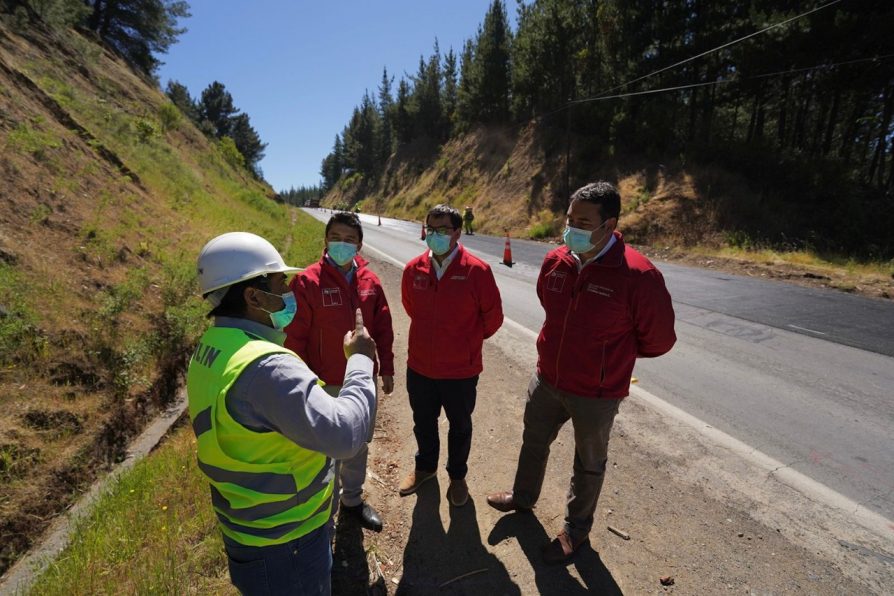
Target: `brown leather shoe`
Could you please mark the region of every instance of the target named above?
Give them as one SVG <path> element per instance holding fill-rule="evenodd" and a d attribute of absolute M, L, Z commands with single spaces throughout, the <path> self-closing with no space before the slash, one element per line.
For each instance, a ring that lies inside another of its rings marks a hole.
<path fill-rule="evenodd" d="M 469 492 L 467 484 L 464 479 L 451 479 L 447 492 L 447 498 L 452 505 L 456 507 L 460 507 L 464 505 L 468 502 Z"/>
<path fill-rule="evenodd" d="M 407 496 L 416 492 L 422 483 L 436 476 L 436 471 L 430 471 L 414 470 L 405 477 L 399 487 L 399 492 L 400 496 Z"/>
<path fill-rule="evenodd" d="M 554 540 L 542 549 L 543 560 L 548 564 L 566 564 L 570 561 L 581 546 L 589 541 L 589 536 L 585 536 L 577 541 L 573 541 L 571 537 L 563 529 Z"/>
<path fill-rule="evenodd" d="M 518 511 L 521 512 L 530 512 L 531 508 L 519 506 L 514 500 L 513 491 L 505 491 L 488 495 L 486 499 L 488 504 L 499 511 L 504 512 Z"/>

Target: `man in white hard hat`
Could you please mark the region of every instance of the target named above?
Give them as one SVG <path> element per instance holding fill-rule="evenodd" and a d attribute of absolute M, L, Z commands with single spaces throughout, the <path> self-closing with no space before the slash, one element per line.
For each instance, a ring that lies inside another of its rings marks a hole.
<path fill-rule="evenodd" d="M 211 498 L 227 550 L 231 582 L 244 594 L 329 594 L 332 559 L 328 522 L 332 504 L 334 461 L 352 456 L 366 441 L 376 405 L 373 365 L 375 345 L 363 325 L 362 314 L 357 309 L 355 327 L 343 337 L 347 363 L 344 382 L 337 399 L 332 399 L 318 384 L 316 375 L 291 351 L 283 347 L 283 330 L 295 314 L 295 301 L 286 279 L 299 269 L 287 266 L 276 249 L 266 240 L 251 233 L 233 232 L 211 239 L 202 250 L 197 263 L 202 293 L 212 306 L 213 326 L 203 335 L 190 361 L 187 382 L 190 418 L 197 439 L 199 467 L 211 485 Z"/>

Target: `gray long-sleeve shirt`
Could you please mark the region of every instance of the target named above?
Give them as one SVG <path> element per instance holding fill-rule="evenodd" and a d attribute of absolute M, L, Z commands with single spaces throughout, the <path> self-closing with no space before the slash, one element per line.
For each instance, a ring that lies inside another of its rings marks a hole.
<path fill-rule="evenodd" d="M 365 355 L 355 354 L 348 359 L 343 385 L 336 399 L 329 395 L 317 384 L 317 377 L 300 359 L 288 354 L 272 354 L 260 358 L 245 368 L 228 392 L 225 401 L 228 412 L 236 421 L 257 432 L 277 432 L 304 448 L 322 453 L 334 459 L 345 459 L 355 454 L 365 442 L 370 433 L 370 421 L 374 419 L 376 404 L 376 388 L 373 373 L 373 361 Z M 237 328 L 282 346 L 285 335 L 270 327 L 245 319 L 226 317 L 215 317 L 214 326 Z"/>

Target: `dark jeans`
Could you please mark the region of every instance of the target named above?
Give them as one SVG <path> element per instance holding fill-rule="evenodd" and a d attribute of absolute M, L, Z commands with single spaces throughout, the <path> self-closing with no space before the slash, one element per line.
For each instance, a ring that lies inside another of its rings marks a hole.
<path fill-rule="evenodd" d="M 414 421 L 414 431 L 418 449 L 415 459 L 416 470 L 431 472 L 436 471 L 440 449 L 438 421 L 442 406 L 449 422 L 447 471 L 450 479 L 464 479 L 468 471 L 467 462 L 471 446 L 472 430 L 472 416 L 476 401 L 478 376 L 462 379 L 431 379 L 407 368 L 407 388 Z"/>
<path fill-rule="evenodd" d="M 264 547 L 237 546 L 227 542 L 225 546 L 228 556 L 231 582 L 245 596 L 263 595 L 318 595 L 329 596 L 331 592 L 330 578 L 332 562 L 329 528 L 325 525 L 309 534 L 284 544 Z"/>

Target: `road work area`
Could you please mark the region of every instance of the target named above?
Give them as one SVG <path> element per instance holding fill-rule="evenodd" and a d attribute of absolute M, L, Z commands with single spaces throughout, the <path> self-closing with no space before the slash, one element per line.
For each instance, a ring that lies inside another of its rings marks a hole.
<path fill-rule="evenodd" d="M 775 475 L 693 425 L 659 410 L 635 394 L 623 402 L 611 436 L 607 474 L 589 541 L 567 567 L 544 565 L 539 550 L 562 528 L 565 498 L 572 467 L 574 443 L 570 421 L 553 444 L 542 495 L 532 514 L 503 514 L 486 505 L 487 493 L 511 489 L 521 438 L 526 388 L 535 367 L 536 353 L 531 335 L 509 321 L 484 347 L 484 370 L 479 382 L 468 477 L 471 498 L 465 507 L 453 507 L 446 501 L 446 417 L 440 417 L 442 451 L 437 479 L 426 482 L 415 495 L 400 498 L 396 487 L 413 466 L 415 447 L 412 417 L 405 386 L 408 320 L 400 302 L 400 268 L 366 253 L 385 288 L 395 323 L 395 393 L 381 398 L 374 439 L 371 443 L 366 497 L 382 514 L 384 529 L 380 535 L 363 530 L 347 519 L 337 527 L 333 568 L 333 594 L 362 594 L 370 586 L 375 593 L 418 594 L 614 594 L 676 593 L 681 594 L 885 594 L 894 586 L 894 527 L 878 527 L 780 481 Z"/>

